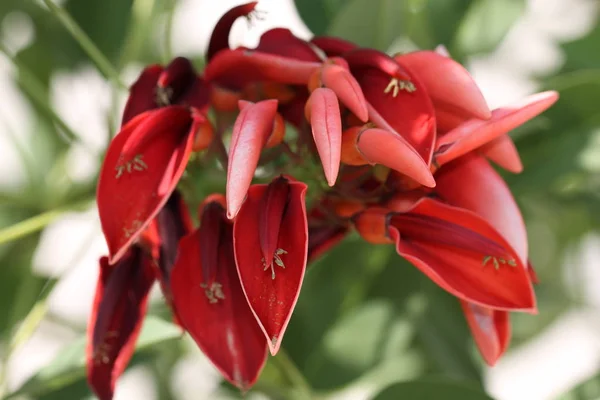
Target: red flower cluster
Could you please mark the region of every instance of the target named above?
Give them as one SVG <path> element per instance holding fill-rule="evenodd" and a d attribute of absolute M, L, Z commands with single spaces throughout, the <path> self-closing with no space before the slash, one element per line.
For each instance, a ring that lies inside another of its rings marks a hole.
<path fill-rule="evenodd" d="M 264 32 L 256 49 L 228 47 L 229 30 L 237 17 L 252 17 L 255 1 L 232 9 L 219 21 L 212 35 L 204 75 L 199 75 L 187 59 L 177 58 L 165 67 L 154 65 L 146 68 L 132 87 L 121 130 L 109 146 L 98 183 L 97 203 L 110 255 L 100 260 L 100 273 L 92 317 L 89 325 L 88 380 L 100 399 L 112 399 L 115 382 L 130 359 L 144 317 L 149 290 L 158 279 L 176 320 L 228 380 L 244 391 L 255 383 L 269 352 L 276 355 L 299 295 L 307 263 L 341 240 L 353 227 L 367 242 L 395 245 L 398 253 L 459 300 L 484 360 L 492 365 L 506 349 L 510 337 L 509 311 L 536 313 L 534 274 L 529 262 L 524 222 L 509 189 L 487 160 L 516 173 L 523 168 L 508 132 L 549 108 L 559 97 L 553 92 L 539 93 L 513 106 L 490 110 L 467 70 L 444 54 L 430 50 L 392 56 L 331 37 L 317 37 L 306 43 L 284 28 Z M 176 189 L 180 178 L 195 179 L 186 167 L 193 152 L 219 157 L 226 172 L 226 193 L 207 196 L 199 207 L 199 228 L 195 228 L 185 205 L 195 200 Z M 315 160 L 320 160 L 324 173 L 315 168 Z"/>

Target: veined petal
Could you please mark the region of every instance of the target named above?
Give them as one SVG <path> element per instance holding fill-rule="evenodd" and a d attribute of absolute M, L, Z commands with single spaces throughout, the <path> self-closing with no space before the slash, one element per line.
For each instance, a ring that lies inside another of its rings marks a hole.
<path fill-rule="evenodd" d="M 234 222 L 234 242 L 235 256 L 239 277 L 248 302 L 263 332 L 267 338 L 271 354 L 276 355 L 299 295 L 307 263 L 308 234 L 307 217 L 305 206 L 305 195 L 307 187 L 304 183 L 292 181 L 287 182 L 289 192 L 283 214 L 277 227 L 277 219 L 261 219 L 261 215 L 270 211 L 278 214 L 279 207 L 265 209 L 265 199 L 268 194 L 268 185 L 253 185 L 248 192 L 248 196 Z M 261 237 L 272 230 L 279 230 L 273 259 L 266 259 L 262 252 Z M 268 226 L 261 228 L 261 224 L 268 223 Z"/>
<path fill-rule="evenodd" d="M 363 122 L 368 122 L 368 111 L 366 101 L 360 86 L 356 80 L 348 70 L 336 64 L 328 63 L 323 66 L 321 77 L 323 85 L 327 88 L 331 89 L 343 104 Z"/>
<path fill-rule="evenodd" d="M 148 295 L 155 278 L 151 260 L 144 254 L 142 249 L 136 246 L 128 251 L 116 265 L 109 265 L 107 256 L 100 259 L 100 274 L 97 284 L 92 312 L 88 324 L 86 354 L 87 374 L 88 382 L 100 400 L 112 400 L 116 381 L 124 371 L 135 349 L 135 343 L 139 334 L 147 308 Z"/>
<path fill-rule="evenodd" d="M 436 144 L 435 159 L 438 164 L 442 165 L 467 153 L 478 148 L 528 121 L 546 110 L 558 100 L 558 93 L 553 91 L 547 91 L 530 96 L 518 103 L 511 106 L 499 108 L 492 111 L 492 117 L 487 120 L 473 119 L 466 122 L 439 138 Z"/>
<path fill-rule="evenodd" d="M 121 126 L 123 126 L 136 116 L 144 112 L 158 107 L 156 99 L 156 88 L 159 77 L 163 71 L 163 67 L 159 65 L 152 65 L 145 68 L 130 89 L 130 93 L 123 113 Z"/>
<path fill-rule="evenodd" d="M 441 168 L 436 174 L 436 193 L 446 202 L 454 206 L 469 210 L 477 214 L 497 230 L 518 254 L 521 263 L 527 264 L 528 256 L 528 241 L 524 222 L 517 204 L 510 190 L 502 178 L 482 156 L 469 155 L 461 158 Z"/>
<path fill-rule="evenodd" d="M 175 307 L 184 326 L 199 347 L 226 379 L 234 385 L 244 391 L 250 388 L 256 381 L 265 363 L 267 354 L 267 343 L 247 303 L 238 279 L 233 252 L 231 223 L 226 219 L 224 207 L 218 202 L 209 202 L 203 209 L 200 228 L 180 241 L 179 256 L 172 271 L 171 284 Z M 209 247 L 215 250 L 208 254 L 203 251 Z"/>
<path fill-rule="evenodd" d="M 207 51 L 206 58 L 209 61 L 221 50 L 229 48 L 229 37 L 231 28 L 236 20 L 240 17 L 246 17 L 253 12 L 258 2 L 254 1 L 234 7 L 225 13 L 219 20 L 214 28 L 210 39 L 209 46 Z"/>
<path fill-rule="evenodd" d="M 215 82 L 224 87 L 234 89 L 242 89 L 247 83 L 257 81 L 270 81 L 288 84 L 307 85 L 311 75 L 322 65 L 318 62 L 311 62 L 240 48 L 235 50 L 223 50 L 218 53 L 207 66 L 204 72 L 205 79 L 210 82 Z"/>
<path fill-rule="evenodd" d="M 277 111 L 277 100 L 266 100 L 254 104 L 247 102 L 241 103 L 241 110 L 236 120 L 232 134 L 229 156 L 226 190 L 227 206 L 227 214 L 230 219 L 235 217 L 245 197 L 255 172 L 261 152 L 271 134 Z"/>
<path fill-rule="evenodd" d="M 397 252 L 411 262 L 437 284 L 459 298 L 486 307 L 502 310 L 536 311 L 535 297 L 526 268 L 515 251 L 501 235 L 483 219 L 469 211 L 451 206 L 429 198 L 424 198 L 409 212 L 396 214 L 389 221 L 389 235 L 396 243 Z"/>
<path fill-rule="evenodd" d="M 479 88 L 467 70 L 457 62 L 450 58 L 439 54 L 433 51 L 417 51 L 395 56 L 395 60 L 401 65 L 414 72 L 425 87 L 432 101 L 437 114 L 438 109 L 467 118 L 490 119 L 491 112 Z"/>
<path fill-rule="evenodd" d="M 460 302 L 465 316 L 476 344 L 485 361 L 489 366 L 493 366 L 504 353 L 506 350 L 510 341 L 511 331 L 510 321 L 508 312 L 491 309 L 467 302 L 461 300 Z"/>
<path fill-rule="evenodd" d="M 191 152 L 197 124 L 201 122 L 196 115 L 192 115 L 186 108 L 178 106 L 169 106 L 142 114 L 130 121 L 113 140 L 109 147 L 101 169 L 97 191 L 97 201 L 102 228 L 109 248 L 110 263 L 115 263 L 148 225 L 169 198 L 185 168 Z"/>
<path fill-rule="evenodd" d="M 311 93 L 309 100 L 311 113 L 310 119 L 313 136 L 321 161 L 329 187 L 334 185 L 339 171 L 341 154 L 342 131 L 340 110 L 338 100 L 334 92 L 327 88 L 318 88 Z"/>
<path fill-rule="evenodd" d="M 517 149 L 513 141 L 509 135 L 505 134 L 498 137 L 487 144 L 482 146 L 479 151 L 481 154 L 501 167 L 513 173 L 520 173 L 524 169 Z"/>
<path fill-rule="evenodd" d="M 359 135 L 357 141 L 357 147 L 361 154 L 370 162 L 384 165 L 410 177 L 426 187 L 434 187 L 436 184 L 428 165 L 412 146 L 401 136 L 393 132 L 387 130 L 376 128 L 364 129 Z"/>

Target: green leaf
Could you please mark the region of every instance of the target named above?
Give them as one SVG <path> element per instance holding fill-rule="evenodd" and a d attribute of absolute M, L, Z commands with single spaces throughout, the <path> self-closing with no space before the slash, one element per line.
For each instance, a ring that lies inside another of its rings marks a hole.
<path fill-rule="evenodd" d="M 295 0 L 296 7 L 302 19 L 311 31 L 316 35 L 323 35 L 327 30 L 330 23 L 343 3 L 343 0 Z"/>
<path fill-rule="evenodd" d="M 459 53 L 468 54 L 487 52 L 493 50 L 502 40 L 519 16 L 521 16 L 525 8 L 525 0 L 478 0 L 470 6 L 462 22 L 456 37 L 456 46 Z"/>
<path fill-rule="evenodd" d="M 341 37 L 354 42 L 363 47 L 372 47 L 385 51 L 392 43 L 396 39 L 404 32 L 403 21 L 405 5 L 403 1 L 389 0 L 353 0 L 346 3 L 345 7 L 340 10 L 332 21 L 327 34 Z"/>
<path fill-rule="evenodd" d="M 493 400 L 484 391 L 476 386 L 473 386 L 466 383 L 449 381 L 438 379 L 424 379 L 413 381 L 393 384 L 379 393 L 373 400 L 395 400 L 399 399 L 422 400 L 438 399 L 451 400 Z"/>
<path fill-rule="evenodd" d="M 71 384 L 85 376 L 85 355 L 86 337 L 81 337 L 65 348 L 59 354 L 52 362 L 42 369 L 19 389 L 6 398 L 10 398 L 19 395 L 39 396 L 43 394 Z M 145 321 L 136 345 L 136 352 L 146 350 L 161 343 L 182 337 L 182 330 L 173 324 L 151 316 L 148 316 Z"/>

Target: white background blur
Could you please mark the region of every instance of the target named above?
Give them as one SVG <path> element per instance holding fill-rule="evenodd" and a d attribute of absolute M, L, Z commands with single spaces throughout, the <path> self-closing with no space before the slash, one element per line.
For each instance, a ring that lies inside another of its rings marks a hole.
<path fill-rule="evenodd" d="M 600 237 L 589 237 L 571 251 L 564 263 L 587 279 L 583 290 L 588 302 L 599 309 L 586 311 L 574 309 L 566 313 L 543 333 L 530 342 L 511 349 L 495 368 L 486 370 L 485 380 L 488 391 L 500 400 L 538 400 L 551 399 L 598 371 L 600 364 L 600 262 Z M 592 0 L 529 0 L 526 12 L 494 53 L 483 58 L 471 59 L 467 65 L 493 108 L 536 91 L 538 85 L 529 76 L 557 71 L 565 59 L 557 42 L 575 39 L 586 34 L 595 23 L 597 2 Z M 97 260 L 106 250 L 95 208 L 86 212 L 66 214 L 45 229 L 34 258 L 34 273 L 44 276 L 61 276 L 60 281 L 51 294 L 49 312 L 78 326 L 85 326 L 91 305 L 97 271 Z M 107 145 L 103 139 L 108 128 L 105 116 L 111 104 L 109 84 L 90 64 L 72 73 L 59 73 L 52 77 L 52 105 L 74 131 L 84 135 L 83 140 L 92 151 L 99 152 Z M 0 54 L 0 189 L 17 189 L 24 183 L 25 173 L 9 135 L 14 133 L 23 147 L 31 143 L 31 110 L 15 85 L 11 63 Z M 205 51 L 210 33 L 218 18 L 232 6 L 243 2 L 228 0 L 179 0 L 173 25 L 172 46 L 174 54 L 196 56 Z M 7 376 L 9 389 L 17 387 L 53 357 L 66 344 L 74 338 L 73 332 L 51 321 L 44 321 L 30 341 L 15 353 L 8 364 Z M 244 23 L 235 23 L 230 44 L 256 45 L 260 33 L 273 26 L 287 26 L 298 36 L 309 38 L 311 33 L 299 18 L 291 0 L 260 0 L 259 9 L 268 11 L 265 20 L 257 22 L 251 29 Z M 173 383 L 181 399 L 198 399 L 214 390 L 219 377 L 199 352 L 195 351 L 173 371 Z M 0 22 L 0 37 L 8 48 L 15 51 L 27 45 L 37 35 L 27 15 L 12 13 Z M 150 375 L 141 367 L 127 372 L 118 385 L 116 400 L 151 400 L 157 398 Z M 74 180 L 89 178 L 98 167 L 84 148 L 74 146 L 68 158 Z M 130 68 L 124 79 L 130 84 L 140 69 Z M 344 397 L 356 399 L 366 398 L 363 391 Z"/>

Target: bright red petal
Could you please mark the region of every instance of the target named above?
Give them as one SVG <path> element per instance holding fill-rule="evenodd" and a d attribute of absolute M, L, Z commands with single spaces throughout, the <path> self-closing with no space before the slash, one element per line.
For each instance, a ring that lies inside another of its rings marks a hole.
<path fill-rule="evenodd" d="M 109 249 L 111 263 L 116 262 L 136 239 L 159 211 L 172 193 L 186 166 L 193 144 L 196 121 L 185 107 L 171 106 L 144 113 L 130 121 L 112 141 L 107 152 L 100 174 L 97 191 L 97 201 L 102 227 Z"/>
<path fill-rule="evenodd" d="M 276 354 L 280 346 L 286 329 L 299 295 L 307 263 L 308 233 L 307 218 L 304 200 L 307 187 L 304 183 L 289 181 L 290 192 L 287 206 L 282 219 L 274 264 L 265 270 L 265 264 L 272 260 L 263 261 L 259 232 L 261 204 L 267 191 L 267 185 L 253 185 L 248 192 L 248 196 L 241 208 L 234 225 L 234 241 L 235 255 L 238 272 L 246 297 L 268 341 L 271 354 Z"/>
<path fill-rule="evenodd" d="M 398 63 L 415 73 L 426 88 L 436 110 L 436 117 L 438 110 L 443 110 L 448 113 L 456 114 L 464 118 L 472 118 L 487 119 L 491 118 L 491 112 L 479 88 L 467 70 L 456 61 L 432 51 L 418 51 L 393 57 Z"/>
<path fill-rule="evenodd" d="M 242 390 L 247 390 L 255 383 L 265 363 L 267 354 L 267 343 L 248 305 L 237 276 L 232 245 L 232 226 L 226 220 L 222 206 L 211 203 L 205 209 L 202 224 L 208 223 L 207 212 L 217 219 L 214 223 L 213 237 L 202 235 L 200 229 L 182 239 L 180 243 L 179 256 L 171 274 L 171 285 L 175 306 L 182 323 L 200 348 L 227 380 Z M 205 241 L 212 241 L 215 250 L 212 255 L 201 252 Z"/>
<path fill-rule="evenodd" d="M 100 400 L 112 400 L 116 381 L 124 371 L 134 351 L 136 342 L 147 308 L 148 295 L 155 278 L 151 261 L 139 247 L 133 247 L 116 265 L 109 265 L 107 256 L 100 259 L 100 275 L 97 284 L 92 313 L 88 325 L 86 354 L 87 374 L 88 382 Z"/>
<path fill-rule="evenodd" d="M 476 304 L 496 309 L 535 312 L 536 308 L 535 297 L 526 267 L 521 261 L 518 255 L 498 232 L 484 220 L 470 211 L 450 206 L 435 200 L 424 198 L 410 212 L 393 215 L 390 221 L 389 234 L 395 242 L 398 253 L 412 263 L 437 284 L 459 298 Z"/>
<path fill-rule="evenodd" d="M 466 122 L 439 138 L 436 144 L 436 150 L 435 159 L 438 164 L 442 165 L 467 153 L 474 150 L 519 126 L 543 112 L 556 102 L 558 98 L 558 92 L 549 91 L 530 96 L 514 105 L 493 110 L 491 118 L 487 120 L 473 119 Z"/>
<path fill-rule="evenodd" d="M 505 134 L 497 138 L 480 148 L 479 152 L 487 158 L 503 168 L 513 173 L 520 173 L 524 169 L 517 148 L 509 135 Z"/>
<path fill-rule="evenodd" d="M 493 366 L 506 350 L 510 341 L 511 331 L 510 321 L 508 312 L 495 310 L 483 307 L 460 300 L 462 307 L 473 337 L 478 348 L 485 361 L 488 365 Z"/>
<path fill-rule="evenodd" d="M 334 92 L 327 88 L 318 88 L 312 92 L 309 100 L 311 107 L 311 125 L 313 136 L 329 187 L 334 185 L 339 171 L 341 154 L 341 149 L 342 131 L 340 110 L 338 100 Z"/>

